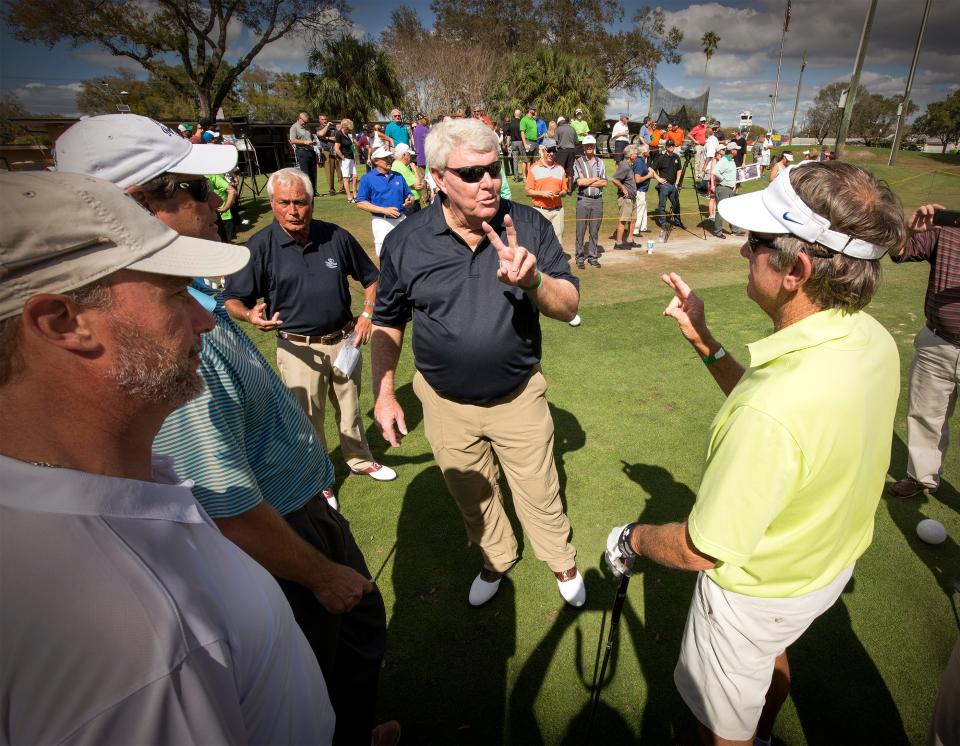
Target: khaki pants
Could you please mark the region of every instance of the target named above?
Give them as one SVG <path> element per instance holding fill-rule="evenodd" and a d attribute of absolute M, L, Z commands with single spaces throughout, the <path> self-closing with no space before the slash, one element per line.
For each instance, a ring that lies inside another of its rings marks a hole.
<path fill-rule="evenodd" d="M 554 230 L 558 240 L 562 246 L 563 241 L 564 223 L 564 210 L 562 206 L 555 209 L 551 209 L 541 208 L 533 205 L 534 208 L 550 222 Z"/>
<path fill-rule="evenodd" d="M 503 573 L 519 560 L 517 541 L 503 505 L 503 499 L 499 486 L 499 468 L 503 469 L 513 497 L 515 510 L 536 557 L 545 562 L 554 572 L 567 570 L 575 565 L 576 550 L 568 541 L 570 525 L 560 499 L 558 478 L 553 456 L 554 428 L 546 398 L 546 382 L 538 367 L 515 393 L 489 404 L 477 405 L 454 402 L 437 394 L 418 371 L 413 378 L 414 391 L 422 403 L 425 431 L 450 492 L 460 508 L 469 540 L 481 548 L 485 568 Z"/>
<path fill-rule="evenodd" d="M 309 344 L 277 338 L 277 362 L 282 380 L 308 416 L 326 450 L 324 430 L 325 401 L 328 397 L 333 406 L 338 427 L 343 458 L 351 470 L 358 471 L 374 463 L 365 435 L 360 411 L 359 400 L 362 366 L 362 355 L 349 379 L 333 371 L 333 364 L 345 340 L 332 344 L 313 343 Z"/>
<path fill-rule="evenodd" d="M 960 348 L 941 338 L 924 325 L 914 340 L 915 355 L 910 369 L 909 402 L 907 420 L 908 476 L 933 489 L 938 487 L 950 436 L 950 421 L 957 401 L 957 387 L 960 382 Z"/>

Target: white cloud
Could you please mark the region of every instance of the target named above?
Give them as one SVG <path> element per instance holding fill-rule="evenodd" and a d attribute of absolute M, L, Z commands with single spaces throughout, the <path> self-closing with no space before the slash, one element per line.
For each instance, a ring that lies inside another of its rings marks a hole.
<path fill-rule="evenodd" d="M 56 114 L 71 117 L 79 116 L 76 98 L 82 87 L 80 82 L 59 85 L 50 85 L 43 83 L 28 83 L 15 89 L 14 93 L 27 111 L 35 115 L 50 114 Z"/>

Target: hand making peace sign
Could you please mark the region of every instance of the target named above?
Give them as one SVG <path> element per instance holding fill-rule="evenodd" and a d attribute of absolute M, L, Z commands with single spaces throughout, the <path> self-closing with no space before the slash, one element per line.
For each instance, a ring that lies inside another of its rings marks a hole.
<path fill-rule="evenodd" d="M 482 228 L 491 245 L 496 249 L 499 259 L 498 279 L 509 285 L 524 287 L 532 286 L 537 283 L 537 258 L 525 248 L 518 245 L 516 230 L 510 215 L 505 215 L 503 220 L 507 236 L 506 246 L 491 225 L 484 220 Z"/>

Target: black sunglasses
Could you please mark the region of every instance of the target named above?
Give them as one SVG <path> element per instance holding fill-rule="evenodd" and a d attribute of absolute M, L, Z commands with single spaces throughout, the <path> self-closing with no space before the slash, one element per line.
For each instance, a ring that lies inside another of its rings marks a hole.
<path fill-rule="evenodd" d="M 449 167 L 445 170 L 455 173 L 460 179 L 466 183 L 476 183 L 480 182 L 485 174 L 489 175 L 492 179 L 500 179 L 501 165 L 499 159 L 489 164 L 481 166 L 481 165 L 462 167 L 457 168 Z"/>
<path fill-rule="evenodd" d="M 760 237 L 749 231 L 747 241 L 751 253 L 756 253 L 760 247 L 765 247 L 777 252 L 777 248 L 773 244 L 774 237 Z M 804 248 L 803 251 L 809 256 L 828 259 L 833 257 L 834 253 L 826 250 L 820 250 Z"/>
<path fill-rule="evenodd" d="M 184 190 L 188 192 L 195 201 L 202 202 L 207 201 L 211 191 L 210 182 L 205 178 L 181 182 L 177 182 L 176 188 Z"/>

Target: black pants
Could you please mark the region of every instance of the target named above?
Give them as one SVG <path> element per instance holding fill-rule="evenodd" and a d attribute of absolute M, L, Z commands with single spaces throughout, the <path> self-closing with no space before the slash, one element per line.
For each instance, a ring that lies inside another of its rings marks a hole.
<path fill-rule="evenodd" d="M 613 144 L 614 145 L 613 158 L 616 163 L 620 163 L 623 158 L 623 152 L 628 145 L 627 141 L 620 140 L 616 140 Z"/>
<path fill-rule="evenodd" d="M 567 186 L 568 193 L 572 192 L 573 169 L 575 158 L 575 149 L 571 148 L 558 148 L 556 154 L 556 161 L 564 170 L 568 179 Z"/>
<path fill-rule="evenodd" d="M 386 623 L 384 602 L 378 588 L 368 594 L 348 613 L 338 616 L 328 613 L 309 589 L 296 583 L 277 578 L 298 623 L 316 655 L 325 679 L 336 716 L 334 743 L 369 746 L 375 715 L 380 670 L 385 650 Z M 371 577 L 363 556 L 350 530 L 348 521 L 320 497 L 313 497 L 300 509 L 283 517 L 295 532 L 333 561 L 349 566 L 367 578 Z"/>
<path fill-rule="evenodd" d="M 315 195 L 316 191 L 317 158 L 316 153 L 312 148 L 302 147 L 296 147 L 296 158 L 299 169 L 308 175 Z"/>

